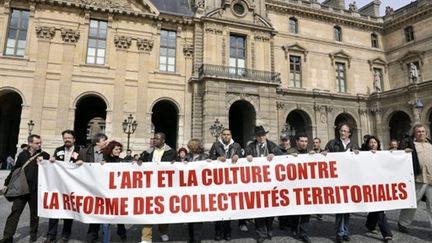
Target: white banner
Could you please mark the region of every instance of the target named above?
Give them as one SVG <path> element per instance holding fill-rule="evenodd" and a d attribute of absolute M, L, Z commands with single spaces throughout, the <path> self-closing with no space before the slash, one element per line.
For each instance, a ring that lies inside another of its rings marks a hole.
<path fill-rule="evenodd" d="M 365 212 L 417 207 L 416 203 L 411 154 L 400 151 L 380 151 L 376 153 L 368 152 L 361 152 L 357 155 L 351 152 L 322 154 L 290 156 L 276 156 L 271 163 L 264 158 L 254 158 L 254 162 L 247 162 L 244 158 L 235 164 L 216 161 L 211 162 L 169 163 L 145 163 L 141 165 L 129 163 L 86 163 L 80 167 L 70 163 L 43 161 L 39 167 L 38 213 L 40 217 L 57 218 L 71 218 L 87 223 L 108 223 L 147 224 L 198 222 L 299 214 L 324 214 L 354 212 Z"/>

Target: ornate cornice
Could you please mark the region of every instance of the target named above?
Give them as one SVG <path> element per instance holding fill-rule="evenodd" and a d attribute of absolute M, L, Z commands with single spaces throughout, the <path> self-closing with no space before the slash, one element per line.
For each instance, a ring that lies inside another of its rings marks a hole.
<path fill-rule="evenodd" d="M 114 43 L 116 47 L 116 48 L 121 49 L 129 49 L 130 45 L 131 47 L 132 38 L 130 37 L 125 36 L 121 35 L 115 35 L 114 38 Z"/>
<path fill-rule="evenodd" d="M 55 35 L 56 29 L 55 27 L 45 26 L 36 26 L 35 28 L 37 37 L 40 39 L 42 39 L 51 40 Z"/>
<path fill-rule="evenodd" d="M 137 46 L 138 50 L 143 51 L 148 53 L 151 52 L 152 49 L 154 44 L 154 41 L 149 39 L 137 38 Z"/>
<path fill-rule="evenodd" d="M 417 0 L 417 5 L 413 6 L 408 6 L 403 8 L 396 11 L 390 8 L 387 10 L 386 8 L 386 14 L 384 18 L 384 33 L 388 33 L 397 29 L 399 29 L 415 21 L 418 21 L 426 18 L 432 15 L 432 5 L 431 1 L 423 1 L 424 4 L 420 7 Z"/>
<path fill-rule="evenodd" d="M 293 3 L 288 1 L 274 0 L 266 0 L 266 5 L 268 10 L 278 11 L 279 12 L 292 14 L 322 21 L 326 21 L 330 22 L 334 24 L 339 24 L 351 26 L 364 30 L 366 29 L 379 32 L 383 30 L 382 18 L 378 18 L 370 16 L 360 15 L 360 13 L 334 9 L 328 7 L 317 4 L 311 4 L 309 5 L 305 4 Z"/>
<path fill-rule="evenodd" d="M 78 41 L 80 37 L 80 32 L 78 30 L 70 29 L 61 28 L 61 36 L 63 41 L 67 43 L 74 43 L 78 42 Z"/>

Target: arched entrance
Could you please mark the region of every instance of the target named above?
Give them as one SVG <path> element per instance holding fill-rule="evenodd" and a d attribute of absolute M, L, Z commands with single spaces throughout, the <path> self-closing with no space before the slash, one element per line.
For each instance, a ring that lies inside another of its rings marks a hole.
<path fill-rule="evenodd" d="M 254 129 L 256 122 L 256 113 L 254 108 L 252 104 L 248 102 L 243 100 L 235 101 L 231 106 L 229 110 L 229 127 L 232 132 L 232 136 L 234 141 L 238 142 L 244 149 L 249 141 L 253 140 L 254 136 Z"/>
<path fill-rule="evenodd" d="M 431 109 L 430 114 L 428 122 L 429 120 L 429 127 L 430 125 L 429 130 L 428 137 L 430 138 L 432 135 L 432 111 Z"/>
<path fill-rule="evenodd" d="M 18 93 L 11 91 L 5 91 L 0 93 L 0 152 L 1 160 L 6 161 L 7 156 L 12 156 L 14 159 L 17 149 L 18 137 L 21 118 L 22 104 L 23 102 L 21 97 Z M 1 166 L 6 168 L 6 162 Z"/>
<path fill-rule="evenodd" d="M 176 149 L 177 145 L 178 121 L 178 110 L 175 104 L 170 101 L 166 100 L 162 100 L 157 102 L 152 109 L 152 116 L 151 120 L 154 127 L 154 132 L 163 132 L 166 136 L 166 144 L 175 149 Z"/>
<path fill-rule="evenodd" d="M 390 139 L 396 139 L 400 141 L 407 135 L 412 135 L 410 134 L 411 126 L 411 120 L 409 116 L 405 112 L 401 111 L 395 111 L 391 116 L 391 117 L 389 121 L 390 133 Z"/>
<path fill-rule="evenodd" d="M 107 106 L 103 99 L 95 95 L 89 95 L 82 98 L 77 102 L 75 116 L 74 128 L 76 135 L 76 144 L 87 146 L 91 141 L 92 136 L 97 133 L 105 133 L 105 128 L 106 112 Z"/>
<path fill-rule="evenodd" d="M 350 125 L 352 131 L 351 134 L 351 141 L 359 146 L 361 146 L 361 142 L 359 145 L 358 132 L 357 125 L 355 120 L 350 114 L 344 113 L 340 113 L 336 118 L 334 123 L 335 131 L 335 137 L 338 138 L 339 136 L 339 132 L 337 128 L 341 123 L 346 123 Z"/>
<path fill-rule="evenodd" d="M 312 133 L 311 120 L 309 116 L 306 112 L 296 109 L 298 110 L 294 110 L 289 113 L 286 119 L 287 129 L 290 129 L 286 131 L 280 131 L 287 133 L 290 137 L 291 146 L 295 146 L 295 135 L 301 133 L 303 133 L 307 135 L 309 139 L 309 144 L 312 144 L 312 138 L 313 140 Z"/>

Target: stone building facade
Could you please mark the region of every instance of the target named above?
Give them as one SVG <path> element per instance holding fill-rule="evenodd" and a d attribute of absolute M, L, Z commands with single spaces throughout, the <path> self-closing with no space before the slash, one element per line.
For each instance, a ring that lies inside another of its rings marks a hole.
<path fill-rule="evenodd" d="M 155 0 L 1 0 L 0 5 L 0 75 L 0 155 L 14 154 L 17 145 L 25 141 L 29 131 L 28 121 L 33 120 L 32 133 L 43 135 L 44 147 L 49 151 L 61 143 L 60 131 L 72 128 L 77 132 L 78 143 L 85 144 L 94 132 L 104 131 L 109 137 L 126 143 L 126 136 L 122 128 L 122 121 L 131 113 L 138 124 L 136 132 L 131 135 L 131 147 L 134 152 L 142 151 L 147 145 L 149 138 L 154 131 L 166 132 L 168 144 L 175 147 L 184 146 L 190 138 L 202 138 L 207 148 L 214 140 L 208 128 L 217 120 L 233 130 L 234 138 L 244 146 L 252 137 L 254 125 L 262 125 L 268 130 L 270 139 L 276 140 L 283 129 L 292 136 L 298 132 L 306 132 L 311 137 L 319 137 L 325 142 L 335 136 L 335 126 L 342 121 L 350 122 L 354 128 L 353 139 L 360 144 L 363 134 L 376 134 L 386 145 L 391 138 L 401 139 L 415 122 L 423 122 L 430 128 L 432 117 L 432 29 L 428 23 L 432 21 L 432 2 L 425 0 L 417 0 L 398 10 L 387 8 L 385 16 L 379 16 L 380 0 L 375 0 L 360 9 L 352 3 L 346 10 L 344 0 L 327 0 L 321 3 L 313 0 L 173 0 L 169 1 Z"/>

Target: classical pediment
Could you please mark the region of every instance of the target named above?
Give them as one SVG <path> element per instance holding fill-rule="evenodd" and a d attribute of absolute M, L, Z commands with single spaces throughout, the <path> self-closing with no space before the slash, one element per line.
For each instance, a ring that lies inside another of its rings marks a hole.
<path fill-rule="evenodd" d="M 306 62 L 307 57 L 308 53 L 308 50 L 299 44 L 297 43 L 296 43 L 289 45 L 290 44 L 283 45 L 282 48 L 284 51 L 287 59 L 289 53 L 300 53 L 304 55 L 304 61 Z"/>
<path fill-rule="evenodd" d="M 98 9 L 105 9 L 113 11 L 113 12 L 118 11 L 123 11 L 134 12 L 138 13 L 145 14 L 159 15 L 159 12 L 155 6 L 148 0 L 70 0 L 66 1 L 61 1 L 70 3 L 71 2 L 86 6 L 91 7 Z"/>
<path fill-rule="evenodd" d="M 347 53 L 343 50 L 339 50 L 341 51 L 334 52 L 329 54 L 330 59 L 331 57 L 332 65 L 334 65 L 337 60 L 342 60 L 347 62 L 348 63 L 348 67 L 350 67 L 352 57 Z"/>
<path fill-rule="evenodd" d="M 386 61 L 379 57 L 376 57 L 378 58 L 368 60 L 368 63 L 370 67 L 371 72 L 372 71 L 374 66 L 385 66 L 383 67 L 387 68 L 388 64 Z"/>
<path fill-rule="evenodd" d="M 401 64 L 406 62 L 415 61 L 419 61 L 420 64 L 423 65 L 423 61 L 425 52 L 423 51 L 419 51 L 413 50 L 415 51 L 409 51 L 403 56 L 399 59 L 399 61 Z"/>

